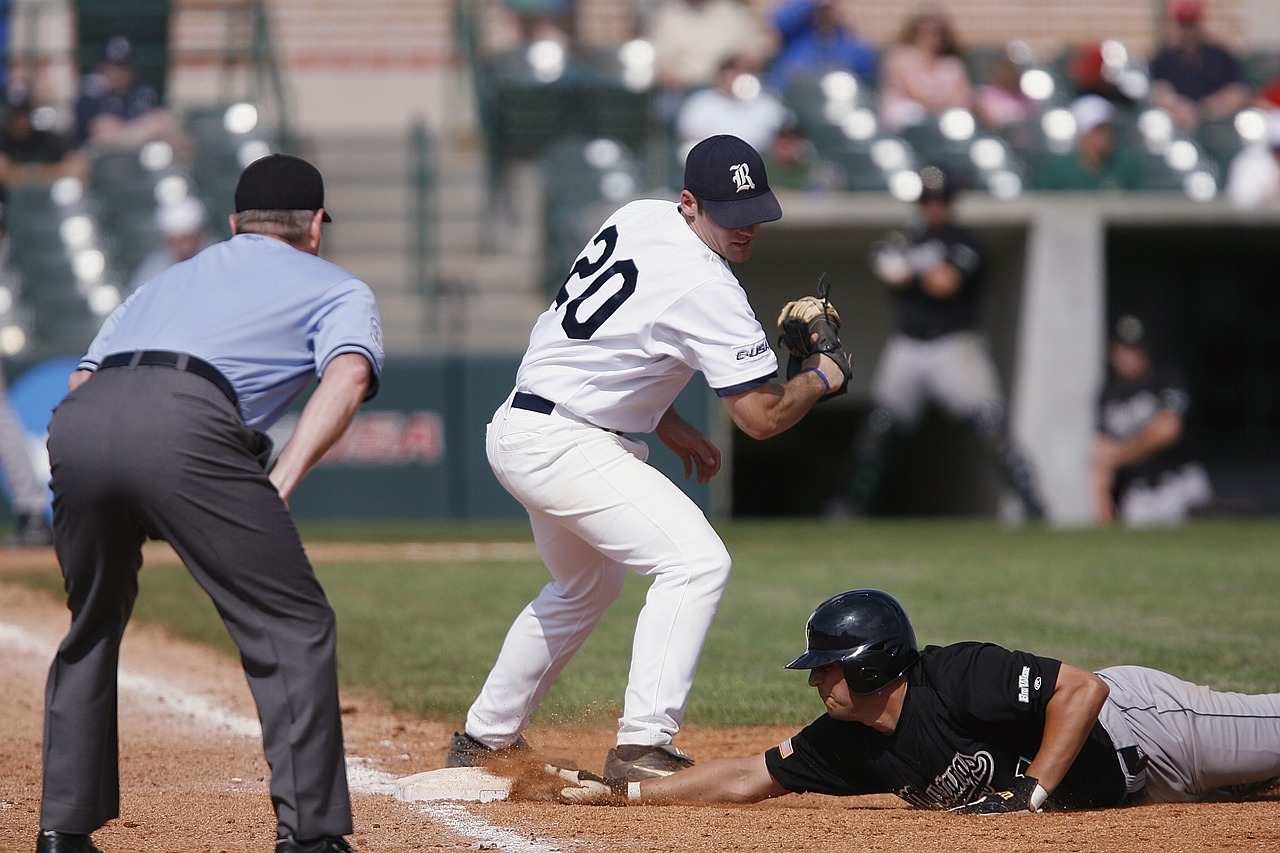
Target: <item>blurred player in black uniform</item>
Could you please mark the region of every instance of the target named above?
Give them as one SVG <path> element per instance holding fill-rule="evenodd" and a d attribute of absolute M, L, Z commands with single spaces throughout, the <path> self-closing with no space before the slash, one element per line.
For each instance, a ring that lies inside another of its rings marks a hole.
<path fill-rule="evenodd" d="M 1093 461 L 1095 518 L 1104 525 L 1117 519 L 1130 526 L 1170 525 L 1180 523 L 1189 513 L 1208 507 L 1214 496 L 1206 470 L 1194 459 L 1185 428 L 1185 417 L 1191 399 L 1180 373 L 1170 365 L 1154 363 L 1146 342 L 1142 322 L 1131 315 L 1118 320 L 1108 350 L 1108 373 L 1100 398 Z"/>
<path fill-rule="evenodd" d="M 895 293 L 899 323 L 884 348 L 871 385 L 872 410 L 859 433 L 852 472 L 845 492 L 827 503 L 826 513 L 830 518 L 866 513 L 879 487 L 885 469 L 900 438 L 917 427 L 927 402 L 933 401 L 971 430 L 988 453 L 998 461 L 1007 484 L 1017 493 L 1027 518 L 1044 517 L 1043 504 L 1037 493 L 1028 461 L 1007 437 L 1005 409 L 997 373 L 978 323 L 983 271 L 983 250 L 974 233 L 953 223 L 951 203 L 957 189 L 954 178 L 937 166 L 921 169 L 920 219 L 907 234 L 893 233 L 875 247 L 872 264 L 875 272 Z"/>

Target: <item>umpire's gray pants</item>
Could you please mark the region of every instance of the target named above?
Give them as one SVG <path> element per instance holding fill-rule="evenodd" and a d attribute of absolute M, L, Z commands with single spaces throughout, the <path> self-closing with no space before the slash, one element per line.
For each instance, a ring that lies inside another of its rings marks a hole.
<path fill-rule="evenodd" d="M 167 540 L 214 602 L 239 650 L 262 723 L 265 755 L 271 769 L 270 789 L 280 833 L 306 839 L 352 832 L 337 687 L 334 615 L 312 570 L 289 512 L 260 465 L 258 434 L 244 425 L 233 405 L 206 379 L 165 366 L 104 369 L 70 395 L 56 409 L 49 428 L 56 546 L 73 619 L 51 667 L 47 688 L 41 828 L 87 834 L 118 815 L 117 670 L 119 645 L 137 595 L 142 543 L 147 536 Z"/>

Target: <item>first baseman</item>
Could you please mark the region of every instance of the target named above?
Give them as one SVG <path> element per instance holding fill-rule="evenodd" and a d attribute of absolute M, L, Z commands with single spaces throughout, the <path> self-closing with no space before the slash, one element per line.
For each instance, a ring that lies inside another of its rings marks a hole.
<path fill-rule="evenodd" d="M 704 483 L 721 470 L 721 451 L 672 407 L 677 395 L 696 371 L 701 371 L 739 428 L 756 439 L 769 438 L 796 424 L 817 401 L 846 387 L 850 361 L 841 348 L 804 356 L 787 382 L 774 382 L 778 360 L 729 265 L 750 259 L 761 224 L 782 216 L 759 154 L 739 138 L 722 134 L 703 141 L 690 150 L 679 201 L 643 200 L 627 203 L 606 221 L 575 262 L 553 304 L 537 321 L 511 393 L 487 426 L 487 456 L 498 480 L 528 511 L 536 546 L 553 579 L 515 620 L 488 679 L 447 751 L 450 766 L 479 764 L 497 750 L 525 747 L 521 733 L 553 682 L 621 591 L 628 568 L 653 580 L 637 624 L 617 743 L 606 759 L 605 775 L 617 779 L 650 778 L 691 765 L 691 760 L 674 745 L 702 646 L 730 570 L 730 556 L 703 512 L 673 483 L 646 463 L 649 447 L 633 434 L 653 432 Z"/>
<path fill-rule="evenodd" d="M 820 604 L 807 621 L 805 652 L 785 666 L 805 670 L 828 712 L 801 731 L 762 754 L 709 761 L 666 778 L 610 788 L 586 776 L 562 794 L 573 802 L 597 802 L 618 799 L 719 802 L 754 802 L 792 792 L 812 792 L 841 796 L 891 792 L 915 806 L 978 814 L 1115 807 L 1140 802 L 1183 802 L 1251 794 L 1274 786 L 1280 773 L 1280 693 L 1253 695 L 1215 691 L 1146 667 L 1118 666 L 1092 673 L 1048 657 L 974 641 L 919 649 L 909 617 L 896 598 L 880 590 L 862 589 L 841 593 Z"/>
<path fill-rule="evenodd" d="M 50 669 L 46 697 L 43 792 L 37 853 L 95 853 L 90 834 L 120 813 L 117 753 L 117 664 L 120 642 L 136 597 L 144 539 L 166 539 L 212 599 L 237 645 L 260 717 L 278 833 L 277 853 L 331 853 L 350 850 L 343 837 L 352 831 L 336 673 L 334 615 L 309 563 L 286 504 L 298 483 L 349 425 L 361 403 L 375 393 L 384 359 L 378 311 L 370 288 L 351 273 L 317 257 L 326 220 L 322 176 L 310 163 L 288 155 L 270 155 L 244 168 L 236 188 L 230 238 L 159 274 L 111 313 L 85 354 L 49 424 L 55 539 L 73 621 Z M 270 441 L 264 433 L 318 375 L 321 380 L 269 474 Z"/>

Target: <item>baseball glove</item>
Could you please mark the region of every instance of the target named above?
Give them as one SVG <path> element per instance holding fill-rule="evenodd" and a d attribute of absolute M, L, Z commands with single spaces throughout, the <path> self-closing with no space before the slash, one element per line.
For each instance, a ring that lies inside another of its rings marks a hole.
<path fill-rule="evenodd" d="M 841 326 L 840 313 L 827 301 L 825 282 L 820 279 L 818 287 L 819 296 L 807 296 L 784 304 L 778 318 L 779 344 L 789 352 L 786 378 L 790 379 L 803 370 L 803 362 L 816 353 L 825 354 L 836 362 L 842 374 L 838 386 L 832 381 L 837 377 L 826 377 L 831 387 L 826 396 L 834 396 L 846 392 L 848 382 L 852 375 L 852 358 L 844 349 L 838 333 Z"/>

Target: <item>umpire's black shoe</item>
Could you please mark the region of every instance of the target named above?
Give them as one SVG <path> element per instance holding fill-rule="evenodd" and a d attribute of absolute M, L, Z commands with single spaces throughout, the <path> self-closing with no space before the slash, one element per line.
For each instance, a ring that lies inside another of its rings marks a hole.
<path fill-rule="evenodd" d="M 42 830 L 37 837 L 36 853 L 103 853 L 93 842 L 89 835 L 64 833 L 51 830 Z"/>
<path fill-rule="evenodd" d="M 519 735 L 513 744 L 496 750 L 484 744 L 475 738 L 464 732 L 454 732 L 446 751 L 446 767 L 471 767 L 480 766 L 491 761 L 500 756 L 507 755 L 514 751 L 527 751 L 531 749 L 523 737 Z"/>
<path fill-rule="evenodd" d="M 612 785 L 627 782 L 635 782 L 664 777 L 692 766 L 694 760 L 672 744 L 653 746 L 623 745 L 609 751 L 606 758 L 603 775 L 606 782 Z"/>
<path fill-rule="evenodd" d="M 352 849 L 344 838 L 338 836 L 328 837 L 307 841 L 300 841 L 290 836 L 277 839 L 275 853 L 351 853 Z"/>

